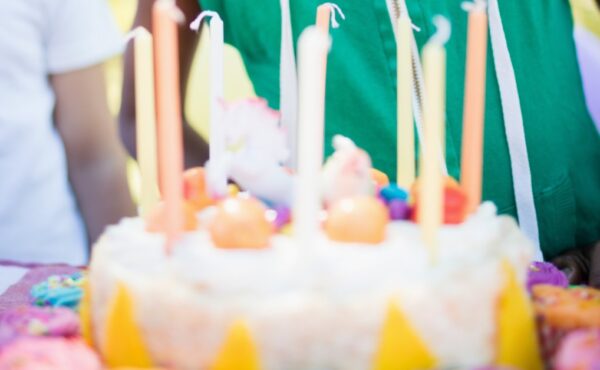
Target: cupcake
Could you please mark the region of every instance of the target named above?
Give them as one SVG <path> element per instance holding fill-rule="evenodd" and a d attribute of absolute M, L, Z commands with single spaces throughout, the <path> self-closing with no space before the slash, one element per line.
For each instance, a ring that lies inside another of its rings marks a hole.
<path fill-rule="evenodd" d="M 591 370 L 600 369 L 600 329 L 592 329 L 588 330 L 580 330 L 570 333 L 561 344 L 554 361 L 554 366 L 555 370 Z"/>
<path fill-rule="evenodd" d="M 55 275 L 48 278 L 47 280 L 33 286 L 31 290 L 32 304 L 39 306 L 66 307 L 76 310 L 83 295 L 83 291 L 82 286 L 85 280 L 85 278 L 82 273 L 78 272 L 70 275 Z"/>
<path fill-rule="evenodd" d="M 76 314 L 71 310 L 64 308 L 23 306 L 5 312 L 0 315 L 0 350 L 14 340 L 24 336 L 42 336 L 65 337 L 74 337 L 78 335 L 80 329 L 79 320 Z"/>
<path fill-rule="evenodd" d="M 533 302 L 538 322 L 539 334 L 544 358 L 552 359 L 562 340 L 568 333 L 581 329 L 587 329 L 600 328 L 600 290 L 586 287 L 579 287 L 567 289 L 549 285 L 537 285 L 532 288 Z"/>
<path fill-rule="evenodd" d="M 566 288 L 568 287 L 568 280 L 565 274 L 553 265 L 554 264 L 543 262 L 533 262 L 529 267 L 527 278 L 527 289 L 531 294 L 532 287 L 540 284 L 556 286 Z"/>
<path fill-rule="evenodd" d="M 0 370 L 101 370 L 102 366 L 96 354 L 80 340 L 74 339 L 35 337 L 25 337 L 14 342 L 0 352 Z"/>

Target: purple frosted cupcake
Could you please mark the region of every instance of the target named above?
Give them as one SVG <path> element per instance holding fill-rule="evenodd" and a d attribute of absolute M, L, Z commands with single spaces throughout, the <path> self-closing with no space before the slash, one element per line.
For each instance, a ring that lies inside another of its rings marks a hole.
<path fill-rule="evenodd" d="M 557 286 L 564 288 L 568 287 L 568 280 L 565 274 L 552 264 L 543 262 L 533 262 L 529 268 L 527 279 L 527 290 L 531 293 L 533 286 L 541 284 Z"/>
<path fill-rule="evenodd" d="M 61 308 L 22 306 L 0 314 L 0 349 L 17 338 L 22 337 L 40 336 L 61 337 L 73 337 L 79 335 L 79 320 L 76 314 L 72 311 L 65 308 Z"/>

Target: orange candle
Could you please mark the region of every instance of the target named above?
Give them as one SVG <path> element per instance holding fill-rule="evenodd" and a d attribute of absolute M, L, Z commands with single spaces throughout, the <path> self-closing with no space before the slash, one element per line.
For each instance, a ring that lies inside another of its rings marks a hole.
<path fill-rule="evenodd" d="M 317 8 L 317 12 L 316 25 L 318 29 L 327 34 L 329 34 L 330 26 L 330 21 L 331 13 L 332 9 L 330 4 L 326 3 L 326 4 L 321 5 Z"/>
<path fill-rule="evenodd" d="M 177 22 L 182 15 L 173 0 L 157 0 L 153 7 L 153 26 L 155 41 L 156 90 L 159 158 L 160 162 L 159 175 L 165 205 L 167 238 L 167 252 L 171 249 L 175 241 L 183 229 L 183 152 L 182 119 L 180 99 Z"/>
<path fill-rule="evenodd" d="M 464 105 L 462 151 L 461 184 L 467 196 L 467 213 L 475 212 L 481 202 L 483 158 L 483 131 L 485 104 L 485 92 L 487 45 L 487 16 L 485 10 L 485 1 L 477 1 L 466 8 L 469 12 L 465 91 Z"/>

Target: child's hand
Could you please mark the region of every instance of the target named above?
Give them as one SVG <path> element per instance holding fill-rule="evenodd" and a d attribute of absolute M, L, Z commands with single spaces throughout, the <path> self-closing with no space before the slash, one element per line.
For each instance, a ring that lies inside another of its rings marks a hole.
<path fill-rule="evenodd" d="M 597 243 L 589 247 L 574 249 L 569 251 L 554 259 L 552 262 L 554 264 L 566 274 L 571 284 L 587 284 L 600 289 L 600 242 Z"/>

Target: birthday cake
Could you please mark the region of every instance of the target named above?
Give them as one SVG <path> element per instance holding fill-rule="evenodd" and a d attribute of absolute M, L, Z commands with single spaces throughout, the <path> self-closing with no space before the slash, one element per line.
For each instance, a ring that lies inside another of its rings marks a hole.
<path fill-rule="evenodd" d="M 209 192 L 210 173 L 198 168 L 185 172 L 185 231 L 167 252 L 163 208 L 145 218 L 128 218 L 109 228 L 95 247 L 89 273 L 91 325 L 94 343 L 110 366 L 163 366 L 179 369 L 242 368 L 285 369 L 365 369 L 432 368 L 436 366 L 468 367 L 494 364 L 536 366 L 535 333 L 524 284 L 533 249 L 512 218 L 497 215 L 494 204 L 484 202 L 475 213 L 464 219 L 464 199 L 457 184 L 448 181 L 445 188 L 444 220 L 435 248 L 424 243 L 421 226 L 410 219 L 418 208 L 415 195 L 388 183 L 382 174 L 372 171 L 369 156 L 344 137 L 333 140 L 336 151 L 322 168 L 322 226 L 309 244 L 291 230 L 289 207 L 275 203 L 290 198 L 285 194 L 266 194 L 263 182 L 255 183 L 244 165 L 247 155 L 238 153 L 226 173 L 249 192 L 239 193 L 236 188 L 218 199 Z M 279 170 L 266 164 L 259 172 L 265 174 Z M 240 103 L 244 106 L 265 108 L 262 102 Z M 235 365 L 216 366 L 232 360 Z M 519 335 L 518 345 L 509 339 Z"/>
<path fill-rule="evenodd" d="M 369 155 L 344 136 L 334 138 L 335 153 L 322 164 L 325 62 L 329 43 L 324 33 L 310 28 L 299 40 L 299 112 L 297 129 L 287 125 L 262 99 L 223 104 L 215 96 L 211 121 L 211 156 L 206 166 L 182 174 L 181 152 L 178 114 L 159 117 L 162 139 L 160 182 L 164 203 L 142 209 L 154 211 L 109 227 L 94 248 L 86 294 L 81 308 L 82 328 L 109 366 L 163 367 L 176 369 L 265 370 L 375 369 L 380 370 L 471 368 L 493 365 L 535 370 L 542 368 L 535 330 L 535 321 L 525 287 L 526 274 L 535 250 L 511 218 L 497 215 L 495 206 L 463 193 L 463 188 L 451 180 L 444 181 L 440 164 L 442 114 L 429 116 L 435 105 L 424 104 L 425 128 L 421 179 L 406 181 L 403 188 L 389 183 L 384 175 L 373 169 Z M 173 96 L 159 91 L 159 113 L 180 104 Z M 407 140 L 403 152 L 414 153 L 413 140 Z M 409 133 L 414 127 L 411 117 L 402 122 Z M 410 155 L 400 156 L 408 167 L 415 167 Z M 158 67 L 157 76 L 163 78 L 173 72 Z M 166 39 L 157 37 L 157 49 Z M 476 205 L 473 209 L 466 206 L 467 199 Z"/>

